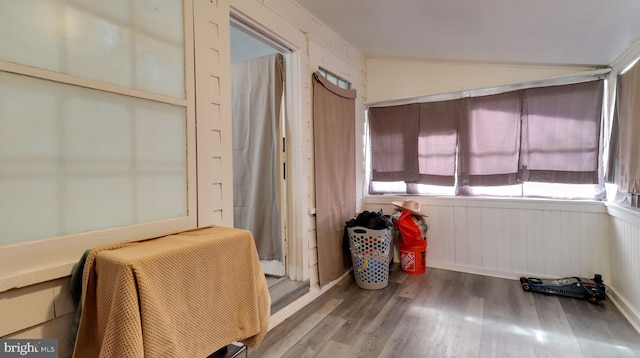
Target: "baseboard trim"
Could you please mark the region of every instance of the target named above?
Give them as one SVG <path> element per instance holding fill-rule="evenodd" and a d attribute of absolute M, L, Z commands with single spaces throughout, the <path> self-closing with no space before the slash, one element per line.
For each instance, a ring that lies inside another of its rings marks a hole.
<path fill-rule="evenodd" d="M 610 301 L 615 305 L 622 314 L 638 333 L 640 334 L 640 314 L 634 310 L 632 306 L 622 297 L 618 295 L 614 287 L 607 286 L 607 296 Z"/>

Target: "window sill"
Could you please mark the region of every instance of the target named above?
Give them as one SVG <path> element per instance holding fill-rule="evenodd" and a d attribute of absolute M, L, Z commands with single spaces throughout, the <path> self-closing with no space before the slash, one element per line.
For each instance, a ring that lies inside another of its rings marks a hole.
<path fill-rule="evenodd" d="M 70 276 L 74 266 L 78 262 L 71 262 L 61 263 L 47 267 L 37 268 L 31 271 L 27 272 L 16 273 L 14 274 L 0 277 L 0 293 L 6 291 L 17 288 L 20 288 L 58 279 Z"/>
<path fill-rule="evenodd" d="M 85 251 L 107 243 L 143 240 L 172 234 L 196 228 L 195 218 L 188 218 L 169 219 L 164 221 L 106 230 L 95 231 L 79 234 L 15 244 L 0 247 L 0 262 L 2 266 L 0 270 L 0 293 L 10 290 L 69 276 L 71 275 L 74 265 L 78 262 Z"/>
<path fill-rule="evenodd" d="M 424 206 L 455 206 L 491 208 L 518 209 L 541 209 L 584 212 L 608 213 L 604 202 L 591 200 L 569 200 L 555 199 L 533 198 L 514 198 L 480 197 L 442 196 L 418 195 L 369 195 L 364 198 L 364 204 L 386 204 L 390 205 L 394 201 L 401 201 L 410 199 L 419 201 Z"/>
<path fill-rule="evenodd" d="M 608 214 L 613 217 L 622 219 L 635 225 L 640 227 L 640 209 L 627 207 L 611 202 L 605 203 L 607 210 Z"/>

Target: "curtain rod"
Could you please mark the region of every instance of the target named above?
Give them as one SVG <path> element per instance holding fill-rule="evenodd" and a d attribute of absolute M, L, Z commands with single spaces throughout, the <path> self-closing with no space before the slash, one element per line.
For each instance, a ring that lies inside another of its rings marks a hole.
<path fill-rule="evenodd" d="M 594 79 L 600 79 L 608 77 L 611 71 L 611 67 L 592 71 L 554 77 L 544 79 L 490 87 L 466 90 L 414 97 L 365 103 L 363 104 L 367 107 L 382 107 L 418 103 L 422 103 L 440 101 L 470 97 L 496 94 L 524 89 L 531 88 L 570 84 L 584 82 Z"/>

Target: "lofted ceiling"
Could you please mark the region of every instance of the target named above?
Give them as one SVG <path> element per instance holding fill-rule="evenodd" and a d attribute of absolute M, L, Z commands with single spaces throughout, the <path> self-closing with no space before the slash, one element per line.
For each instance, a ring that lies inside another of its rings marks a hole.
<path fill-rule="evenodd" d="M 640 38 L 640 0 L 400 0 L 294 0 L 302 7 L 367 57 L 389 57 L 433 60 L 561 65 L 571 65 L 606 66 L 611 64 Z"/>

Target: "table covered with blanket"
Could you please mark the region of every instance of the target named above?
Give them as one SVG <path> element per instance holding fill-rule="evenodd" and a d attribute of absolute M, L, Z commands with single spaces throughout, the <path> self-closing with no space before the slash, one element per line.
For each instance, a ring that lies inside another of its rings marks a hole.
<path fill-rule="evenodd" d="M 257 347 L 267 332 L 270 313 L 270 296 L 251 233 L 247 231 L 222 227 L 210 227 L 139 242 L 109 244 L 93 249 L 87 256 L 83 272 L 82 311 L 73 357 L 205 357 L 232 341 L 240 341 L 253 348 Z"/>

